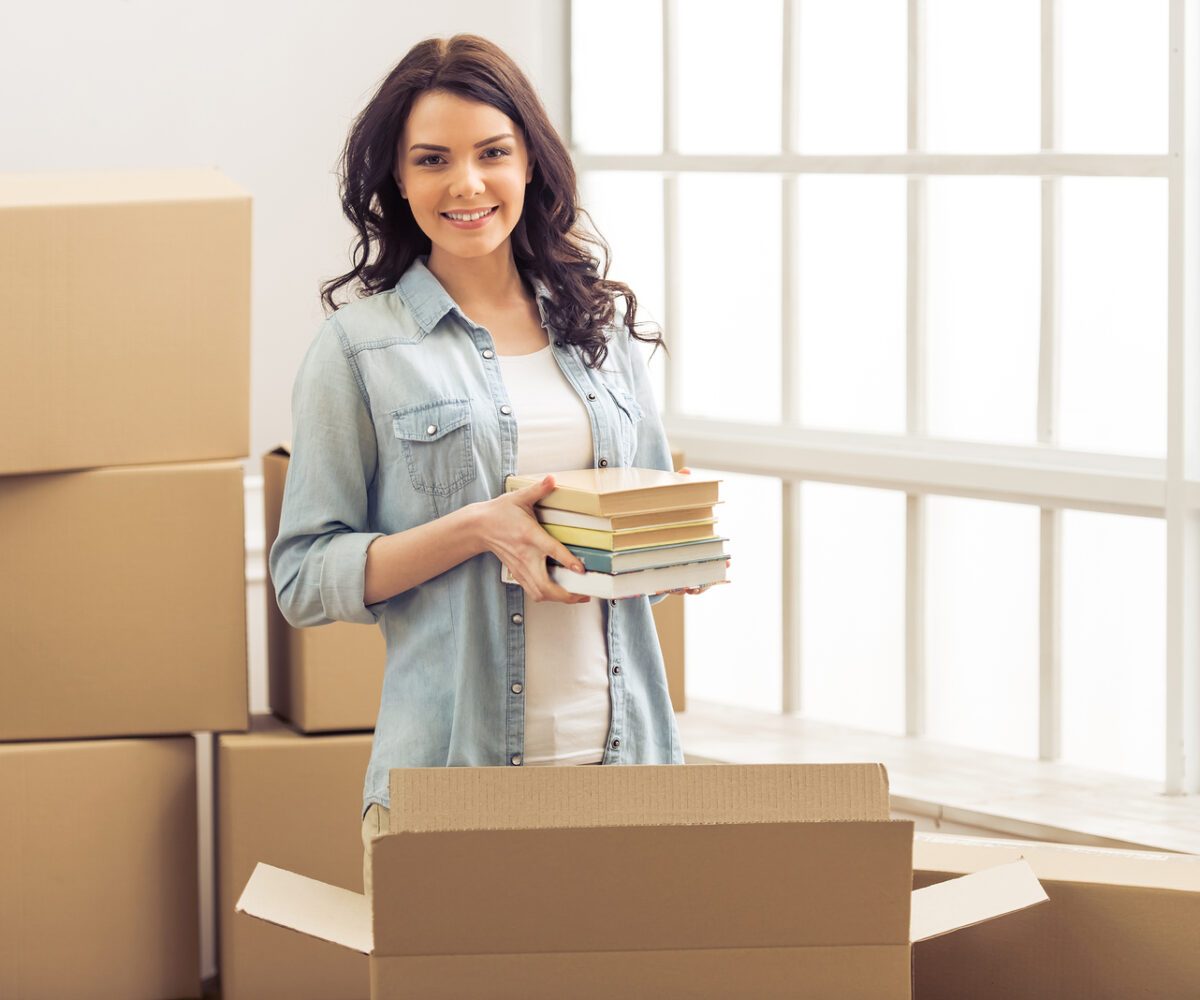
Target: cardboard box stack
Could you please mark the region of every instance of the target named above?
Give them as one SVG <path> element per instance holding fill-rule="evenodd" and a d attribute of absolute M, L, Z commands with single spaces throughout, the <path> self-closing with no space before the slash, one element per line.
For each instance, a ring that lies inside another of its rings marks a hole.
<path fill-rule="evenodd" d="M 243 730 L 248 726 L 242 460 L 248 454 L 250 196 L 214 170 L 0 175 L 0 314 L 9 331 L 0 381 L 0 539 L 6 570 L 0 577 L 0 802 L 0 997 L 195 997 L 200 993 L 195 731 Z"/>

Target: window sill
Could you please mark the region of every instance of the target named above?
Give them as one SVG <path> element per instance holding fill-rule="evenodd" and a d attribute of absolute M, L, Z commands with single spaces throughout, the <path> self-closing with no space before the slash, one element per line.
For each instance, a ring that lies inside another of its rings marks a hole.
<path fill-rule="evenodd" d="M 888 735 L 750 709 L 688 699 L 687 710 L 677 715 L 684 755 L 688 763 L 730 763 L 883 762 L 888 772 L 893 814 L 918 821 L 918 828 L 1097 846 L 1200 854 L 1200 796 L 1167 796 L 1152 782 L 1055 763 L 1019 759 L 989 752 Z"/>

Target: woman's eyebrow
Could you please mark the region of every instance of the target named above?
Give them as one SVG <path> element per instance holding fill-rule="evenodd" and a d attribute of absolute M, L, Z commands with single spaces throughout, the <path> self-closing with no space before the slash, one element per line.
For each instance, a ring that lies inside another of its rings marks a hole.
<path fill-rule="evenodd" d="M 415 144 L 410 147 L 410 151 L 420 148 L 433 150 L 441 152 L 450 152 L 450 148 L 445 146 L 429 144 Z M 514 138 L 513 133 L 503 133 L 483 140 L 474 144 L 474 148 L 478 148 L 498 140 L 505 137 Z"/>

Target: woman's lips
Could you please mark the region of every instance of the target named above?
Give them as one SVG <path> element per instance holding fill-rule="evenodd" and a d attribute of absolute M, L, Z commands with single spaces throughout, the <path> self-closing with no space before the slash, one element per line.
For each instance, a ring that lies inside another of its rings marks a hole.
<path fill-rule="evenodd" d="M 465 229 L 477 229 L 481 228 L 489 222 L 498 212 L 498 206 L 491 209 L 487 215 L 473 221 L 462 221 L 454 219 L 443 213 L 440 213 L 443 219 L 456 228 Z"/>

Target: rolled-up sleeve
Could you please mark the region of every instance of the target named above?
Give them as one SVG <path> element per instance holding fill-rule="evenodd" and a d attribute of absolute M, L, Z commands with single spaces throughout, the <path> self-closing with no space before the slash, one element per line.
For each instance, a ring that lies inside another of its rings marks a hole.
<path fill-rule="evenodd" d="M 647 361 L 641 342 L 631 336 L 624 324 L 623 310 L 618 307 L 616 340 L 621 343 L 633 392 L 642 414 L 638 430 L 638 440 L 633 462 L 633 467 L 660 469 L 666 471 L 674 471 L 670 445 L 665 432 L 649 376 Z M 668 594 L 650 595 L 649 600 L 651 605 L 661 602 Z"/>
<path fill-rule="evenodd" d="M 367 394 L 335 313 L 324 321 L 301 363 L 292 392 L 293 440 L 282 504 L 279 533 L 269 552 L 269 571 L 283 617 L 294 627 L 309 627 L 339 621 L 376 624 L 387 602 L 363 604 L 367 547 L 384 533 L 370 530 L 370 489 L 376 473 L 377 443 Z"/>

